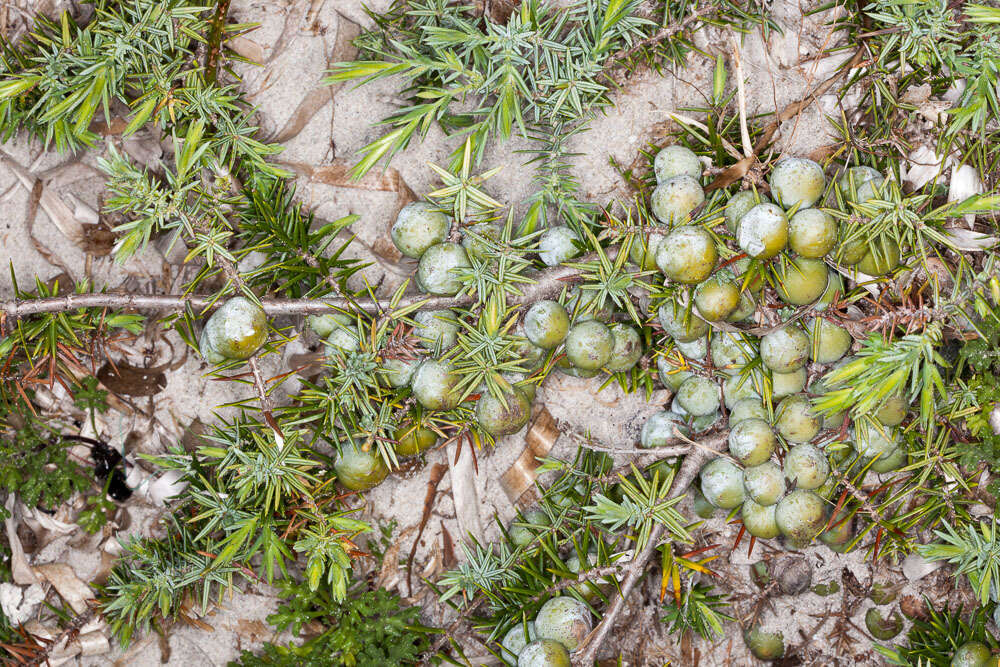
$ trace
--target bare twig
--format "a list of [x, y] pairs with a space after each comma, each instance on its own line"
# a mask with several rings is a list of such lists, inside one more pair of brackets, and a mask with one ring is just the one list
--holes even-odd
[[[568, 436], [583, 447], [596, 451], [606, 452], [611, 454], [648, 456], [653, 460], [684, 455], [691, 449], [687, 444], [680, 444], [672, 446], [662, 446], [654, 448], [638, 448], [623, 446], [619, 447], [602, 443], [594, 438], [590, 433], [583, 433], [566, 423], [559, 421], [558, 424], [560, 432]], [[682, 443], [681, 439], [677, 437], [677, 442]]]
[[[0, 313], [12, 320], [35, 314], [61, 312], [82, 308], [110, 308], [118, 310], [164, 312], [180, 312], [189, 306], [193, 309], [207, 312], [222, 304], [215, 295], [147, 295], [109, 292], [105, 293], [76, 294], [40, 299], [11, 300], [0, 302]], [[266, 313], [270, 316], [319, 314], [335, 309], [371, 313], [390, 312], [394, 309], [389, 299], [353, 299], [335, 297], [314, 299], [261, 298], [261, 304]], [[512, 305], [527, 303], [558, 294], [567, 283], [579, 277], [581, 272], [577, 269], [560, 266], [543, 271], [536, 276], [536, 282], [525, 287], [522, 294], [507, 300]], [[394, 310], [416, 307], [422, 309], [441, 309], [467, 306], [475, 302], [472, 296], [438, 297], [415, 294], [401, 298]], [[595, 257], [587, 255], [579, 260], [586, 261]], [[233, 277], [226, 271], [228, 277]]]
[[638, 41], [632, 45], [611, 55], [608, 60], [608, 64], [605, 69], [605, 76], [617, 85], [621, 85], [622, 81], [619, 78], [621, 70], [627, 68], [631, 58], [644, 49], [669, 39], [680, 33], [705, 16], [715, 13], [719, 10], [718, 6], [711, 4], [707, 4], [695, 9], [681, 20], [663, 27], [655, 33], [644, 39]]
[[225, 24], [231, 0], [218, 0], [209, 27], [204, 66], [204, 77], [207, 82], [213, 83], [217, 80], [218, 69], [225, 32]]
[[732, 30], [729, 30], [729, 36], [732, 46], [732, 56], [735, 69], [737, 89], [737, 94], [741, 136], [744, 157], [748, 157], [753, 154], [753, 149], [747, 125], [746, 116], [746, 102], [744, 76], [742, 64], [742, 60], [737, 40]]

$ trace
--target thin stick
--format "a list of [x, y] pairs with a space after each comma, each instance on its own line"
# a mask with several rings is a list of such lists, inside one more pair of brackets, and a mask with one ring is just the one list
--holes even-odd
[[729, 36], [732, 46], [732, 55], [735, 69], [737, 89], [737, 95], [741, 134], [741, 138], [743, 146], [743, 157], [750, 157], [753, 153], [753, 148], [747, 125], [746, 114], [746, 102], [744, 78], [741, 56], [739, 50], [739, 45], [732, 30], [729, 30]]
[[231, 2], [231, 0], [218, 0], [209, 28], [204, 67], [204, 77], [207, 83], [214, 83], [217, 78], [225, 30], [225, 24]]
[[[208, 312], [221, 305], [221, 301], [214, 295], [148, 295], [109, 292], [107, 293], [69, 294], [64, 296], [38, 299], [12, 300], [0, 302], [0, 315], [15, 320], [29, 315], [69, 311], [80, 308], [108, 308], [131, 311], [182, 312], [189, 306], [196, 311]], [[377, 313], [394, 310], [390, 300], [384, 299], [330, 297], [313, 299], [269, 298], [260, 299], [265, 312], [272, 316], [317, 314], [337, 310]], [[577, 269], [561, 266], [540, 272], [536, 277], [536, 283], [524, 287], [522, 295], [508, 299], [508, 304], [514, 305], [527, 303], [559, 293], [568, 282], [578, 278], [581, 272]], [[474, 298], [467, 295], [448, 297], [416, 294], [404, 297], [396, 304], [395, 310], [416, 307], [422, 309], [442, 309], [472, 305]], [[597, 255], [587, 255], [579, 261], [588, 261]]]

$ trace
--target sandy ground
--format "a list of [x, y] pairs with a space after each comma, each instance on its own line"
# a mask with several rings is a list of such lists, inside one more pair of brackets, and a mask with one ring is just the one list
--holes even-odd
[[[325, 165], [350, 160], [356, 151], [382, 131], [371, 122], [390, 113], [398, 103], [398, 82], [332, 90], [319, 83], [330, 61], [352, 55], [343, 45], [367, 20], [356, 1], [344, 0], [235, 0], [231, 14], [236, 21], [259, 22], [261, 27], [239, 43], [240, 49], [264, 63], [261, 68], [241, 67], [250, 99], [260, 107], [260, 123], [268, 136], [280, 136], [286, 149], [279, 159], [299, 171], [298, 194], [323, 221], [358, 213], [356, 254], [387, 241], [387, 229], [399, 204], [396, 193], [331, 186], [307, 175]], [[101, 207], [102, 180], [94, 166], [101, 149], [74, 156], [46, 155], [37, 143], [21, 138], [0, 146], [0, 247], [20, 280], [48, 279], [66, 271], [75, 280], [88, 278], [97, 286], [168, 292], [185, 274], [178, 257], [153, 244], [125, 267], [83, 253], [42, 210], [29, 222], [29, 192], [15, 176], [15, 167], [45, 181], [45, 188], [82, 216]], [[698, 104], [710, 86], [714, 60], [693, 54], [683, 73], [641, 74], [615, 95], [616, 105], [575, 140], [576, 168], [586, 199], [606, 203], [623, 186], [608, 158], [631, 164], [640, 148], [664, 134], [672, 111]], [[767, 44], [756, 31], [743, 38], [742, 51], [749, 114], [779, 109], [829, 74], [841, 58], [814, 59], [821, 49], [837, 42], [826, 23], [831, 11], [803, 19], [804, 5], [786, 0], [775, 0], [772, 16], [785, 33], [772, 33]], [[267, 588], [252, 584], [204, 619], [215, 631], [177, 625], [164, 643], [155, 635], [141, 640], [128, 651], [87, 659], [83, 664], [154, 665], [217, 665], [273, 636], [264, 619], [276, 603]], [[110, 416], [104, 433], [120, 448], [130, 432], [149, 433], [134, 448], [153, 453], [176, 440], [192, 420], [212, 421], [214, 406], [244, 395], [246, 389], [207, 381], [199, 358], [173, 356], [178, 365], [152, 406], [156, 418]], [[598, 392], [595, 383], [556, 376], [541, 388], [537, 405], [544, 404], [554, 416], [609, 443], [631, 446], [644, 419], [665, 396], [651, 404], [612, 388]], [[396, 535], [411, 535], [422, 507], [429, 465], [445, 461], [445, 452], [430, 454], [427, 469], [391, 478], [368, 495], [366, 513], [372, 520], [397, 522]], [[487, 540], [497, 535], [494, 515], [506, 523], [515, 512], [498, 481], [523, 449], [523, 433], [502, 440], [494, 451], [481, 453], [474, 483], [480, 499], [479, 514]], [[790, 643], [821, 643], [833, 621], [817, 630], [814, 615], [841, 608], [842, 596], [807, 595], [777, 600], [764, 617], [768, 627], [781, 627]], [[433, 127], [427, 137], [393, 159], [392, 166], [415, 193], [427, 192], [436, 184], [427, 162], [444, 164], [455, 143]], [[484, 167], [504, 167], [487, 188], [494, 197], [519, 209], [530, 190], [530, 170], [521, 168], [516, 150], [524, 144], [516, 140], [489, 151]], [[836, 108], [828, 97], [782, 128], [777, 145], [786, 154], [804, 155], [833, 141], [823, 114]], [[86, 582], [103, 570], [98, 538], [84, 539], [79, 532], [56, 539], [33, 555], [34, 562], [68, 562]], [[452, 483], [446, 476], [440, 497], [417, 552], [418, 572], [432, 576], [441, 570], [441, 528], [460, 536], [450, 492]], [[845, 567], [863, 584], [889, 572], [872, 573], [860, 554], [840, 556], [819, 548], [806, 551], [817, 583], [840, 578]], [[751, 664], [736, 629], [716, 645], [695, 642], [699, 665]], [[644, 634], [646, 664], [682, 664], [691, 657], [654, 622]], [[722, 566], [736, 592], [751, 593], [746, 564], [769, 554], [760, 544], [748, 558], [745, 541]], [[128, 533], [145, 532], [162, 510], [138, 496], [128, 504]], [[155, 137], [142, 134], [124, 146], [137, 159], [156, 160], [160, 153]], [[844, 664], [878, 664], [868, 650], [871, 640], [858, 632]], [[698, 34], [699, 47], [730, 54], [729, 35], [714, 29]], [[703, 540], [733, 544], [736, 530], [716, 519], [708, 523]], [[375, 265], [365, 275], [372, 282], [397, 283], [400, 277]], [[867, 604], [853, 600], [848, 616], [861, 628]], [[626, 622], [650, 624], [652, 611], [631, 609]], [[570, 455], [574, 446], [564, 438], [557, 443], [552, 455]], [[284, 366], [281, 358], [266, 359], [265, 371], [276, 372]], [[395, 574], [386, 581], [405, 590], [405, 575]], [[6, 270], [0, 280], [0, 295], [10, 295]], [[378, 12], [389, 2], [377, 0], [370, 5]], [[427, 601], [426, 588], [415, 591], [418, 600]], [[404, 556], [412, 538], [402, 539]], [[170, 333], [177, 351], [183, 348]]]

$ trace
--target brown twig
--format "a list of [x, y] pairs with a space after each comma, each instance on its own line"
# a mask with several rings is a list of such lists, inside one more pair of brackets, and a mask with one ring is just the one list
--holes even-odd
[[[33, 314], [61, 312], [82, 308], [109, 308], [132, 311], [180, 312], [189, 307], [206, 312], [220, 306], [221, 302], [213, 295], [147, 295], [109, 292], [105, 293], [75, 294], [41, 299], [11, 300], [0, 302], [0, 312], [12, 321]], [[335, 297], [315, 299], [266, 298], [260, 300], [264, 311], [271, 316], [285, 315], [290, 316], [324, 313], [334, 309], [375, 313], [391, 311], [393, 307], [389, 299], [352, 299]], [[525, 287], [522, 295], [509, 298], [508, 304], [517, 305], [558, 294], [567, 283], [579, 277], [581, 271], [560, 265], [539, 273], [534, 284]], [[414, 307], [437, 310], [471, 305], [475, 299], [467, 295], [449, 297], [415, 294], [401, 298], [394, 310]], [[586, 261], [595, 257], [587, 255], [579, 260]], [[232, 280], [229, 270], [224, 272]], [[233, 280], [239, 286], [241, 281]]]
[[675, 23], [664, 26], [655, 33], [644, 39], [640, 40], [631, 46], [623, 49], [611, 55], [608, 60], [608, 64], [605, 68], [604, 76], [618, 86], [622, 83], [618, 77], [618, 72], [627, 66], [632, 57], [644, 49], [671, 38], [687, 29], [690, 25], [707, 15], [717, 12], [719, 7], [713, 5], [703, 5]]
[[225, 30], [225, 23], [232, 0], [218, 0], [215, 11], [211, 20], [208, 34], [204, 66], [204, 78], [207, 83], [214, 83], [217, 78], [219, 64]]
[[[664, 532], [663, 524], [658, 524], [653, 527], [646, 545], [626, 567], [627, 574], [619, 592], [608, 606], [601, 621], [583, 642], [573, 657], [573, 665], [589, 667], [594, 664], [597, 654], [623, 608], [627, 598], [644, 574], [646, 564], [657, 547]], [[703, 447], [693, 449], [685, 458], [671, 486], [668, 498], [675, 498], [681, 495], [696, 477], [703, 464], [719, 452], [723, 451], [727, 444], [727, 433], [720, 433], [701, 443]]]
[[758, 161], [758, 157], [769, 144], [782, 123], [795, 117], [823, 95], [838, 80], [863, 60], [865, 47], [861, 46], [856, 51], [850, 60], [846, 63], [835, 73], [819, 84], [800, 99], [785, 106], [765, 128], [753, 146], [753, 152], [725, 170], [704, 189], [707, 192], [726, 187], [744, 177]]

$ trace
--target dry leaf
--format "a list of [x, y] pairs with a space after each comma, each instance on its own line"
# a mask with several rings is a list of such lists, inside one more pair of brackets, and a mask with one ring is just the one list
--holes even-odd
[[328, 86], [323, 85], [313, 89], [302, 99], [292, 114], [281, 129], [272, 137], [267, 138], [270, 143], [284, 143], [298, 136], [319, 111], [332, 101], [331, 91]]
[[101, 114], [93, 119], [88, 129], [103, 136], [119, 136], [123, 134], [129, 123], [129, 119], [116, 115], [112, 116], [109, 122], [105, 117]]
[[70, 566], [64, 563], [49, 563], [34, 567], [34, 572], [51, 583], [59, 594], [77, 614], [82, 614], [88, 610], [87, 601], [94, 598], [93, 590], [78, 577]]
[[867, 290], [873, 297], [877, 298], [881, 292], [875, 283], [876, 277], [864, 274], [852, 267], [844, 267], [837, 264], [830, 264], [830, 266], [842, 275], [856, 282]]
[[[82, 227], [67, 204], [53, 191], [42, 183], [41, 190], [38, 200], [39, 204], [50, 220], [67, 238], [75, 244], [79, 245], [83, 237]], [[31, 173], [5, 152], [0, 149], [0, 162], [11, 170], [20, 183], [29, 193], [33, 191], [39, 181]]]
[[151, 396], [159, 393], [166, 387], [166, 378], [161, 367], [147, 369], [135, 367], [124, 361], [118, 361], [113, 364], [109, 360], [101, 366], [96, 375], [99, 381], [111, 391], [119, 395], [142, 396]]
[[430, 517], [435, 502], [437, 497], [437, 489], [439, 484], [448, 468], [443, 464], [439, 463], [435, 463], [431, 470], [427, 485], [422, 515], [418, 527], [407, 561], [407, 590], [412, 591], [411, 577], [413, 560], [419, 545], [420, 538]]
[[395, 168], [389, 167], [382, 171], [376, 170], [370, 170], [362, 178], [355, 180], [350, 173], [355, 164], [350, 159], [337, 159], [330, 163], [317, 167], [302, 163], [284, 163], [291, 169], [315, 182], [333, 186], [375, 191], [379, 191], [399, 193], [401, 197], [409, 197], [409, 201], [415, 201], [416, 197]]
[[108, 638], [103, 631], [94, 631], [80, 634], [75, 642], [71, 642], [71, 644], [79, 644], [80, 648], [80, 655], [84, 656], [101, 655], [110, 652], [110, 646]]
[[[948, 195], [948, 202], [960, 202], [986, 191], [976, 169], [969, 165], [955, 165], [952, 169]], [[975, 214], [965, 214], [965, 221], [971, 226], [975, 220]]]
[[908, 155], [902, 166], [902, 181], [910, 183], [913, 190], [918, 190], [931, 181], [937, 182], [943, 172], [953, 161], [950, 157], [946, 159], [935, 152], [932, 148], [925, 146], [919, 146]]
[[399, 554], [405, 539], [406, 539], [417, 530], [417, 526], [411, 525], [401, 532], [393, 543], [386, 551], [383, 557], [381, 567], [378, 575], [376, 579], [376, 587], [383, 588], [390, 590], [397, 589], [400, 582], [399, 567]]
[[465, 438], [456, 438], [449, 443], [446, 450], [446, 454], [450, 471], [451, 483], [451, 490], [459, 529], [463, 537], [470, 535], [481, 543], [484, 539], [484, 531], [481, 517], [479, 511], [480, 501], [476, 484], [475, 464], [473, 455], [467, 454], [456, 457], [465, 442]]
[[226, 40], [226, 46], [231, 49], [234, 53], [255, 63], [261, 63], [264, 59], [264, 48], [257, 42], [243, 36], [236, 36]]
[[33, 584], [26, 588], [4, 581], [0, 586], [0, 609], [12, 626], [20, 625], [28, 620], [45, 597], [45, 592], [39, 584]]
[[71, 515], [69, 506], [65, 504], [61, 505], [55, 515], [51, 515], [36, 508], [28, 508], [22, 504], [22, 512], [25, 522], [30, 525], [37, 535], [43, 531], [50, 534], [49, 539], [41, 539], [39, 548], [43, 548], [56, 537], [71, 534], [77, 531], [78, 527], [74, 522], [62, 520], [58, 517], [69, 519]]
[[[277, 143], [284, 143], [299, 135], [317, 113], [333, 101], [335, 94], [344, 84], [329, 86], [321, 83], [310, 91], [299, 103], [295, 110], [279, 131], [267, 141]], [[351, 60], [357, 51], [352, 42], [360, 33], [360, 27], [350, 21], [343, 21], [338, 27], [336, 41], [331, 54], [331, 60], [335, 62]], [[263, 54], [257, 60], [263, 60]]]
[[440, 520], [440, 526], [442, 546], [443, 566], [446, 568], [453, 568], [458, 562], [454, 549], [454, 544], [450, 533], [444, 524], [444, 520]]
[[949, 244], [963, 251], [967, 251], [971, 252], [982, 251], [995, 246], [998, 241], [998, 237], [957, 227], [948, 227], [943, 230]]
[[928, 100], [932, 92], [930, 84], [925, 83], [918, 86], [911, 86], [900, 96], [900, 101], [907, 104], [918, 106]]
[[36, 584], [38, 580], [27, 559], [16, 531], [16, 522], [19, 512], [15, 512], [15, 494], [10, 494], [6, 502], [5, 507], [9, 515], [4, 522], [9, 546], [11, 551], [10, 566], [13, 582], [22, 585]]
[[113, 248], [116, 238], [111, 228], [102, 222], [95, 225], [86, 224], [82, 226], [83, 238], [81, 244], [81, 248], [85, 253], [96, 256], [101, 257], [109, 255]]

